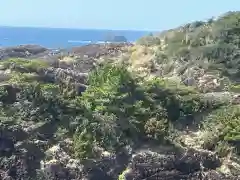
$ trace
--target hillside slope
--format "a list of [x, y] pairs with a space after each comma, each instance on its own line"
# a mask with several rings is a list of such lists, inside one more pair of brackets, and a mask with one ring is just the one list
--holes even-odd
[[[196, 22], [155, 35], [144, 37], [133, 45], [116, 45], [111, 48], [101, 45], [94, 46], [94, 51], [89, 52], [90, 46], [74, 49], [71, 53], [54, 56], [54, 61], [47, 61], [42, 58], [33, 59], [29, 57], [25, 59], [11, 58], [0, 62], [0, 121], [1, 125], [0, 148], [0, 179], [26, 179], [63, 180], [70, 179], [111, 180], [120, 179], [137, 180], [144, 179], [153, 180], [157, 179], [182, 180], [205, 180], [212, 179], [235, 180], [240, 179], [240, 135], [239, 66], [238, 60], [239, 44], [240, 12], [230, 12], [217, 19], [206, 22]], [[9, 57], [6, 53], [3, 57]]]

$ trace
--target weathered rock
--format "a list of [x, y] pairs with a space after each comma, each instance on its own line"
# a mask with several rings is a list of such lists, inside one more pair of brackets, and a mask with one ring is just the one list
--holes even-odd
[[13, 47], [9, 47], [0, 49], [0, 60], [10, 58], [16, 57], [17, 58], [24, 58], [35, 55], [48, 51], [46, 48], [36, 45], [21, 45], [19, 46]]
[[47, 80], [45, 81], [54, 82], [66, 82], [64, 83], [71, 82], [75, 82], [85, 84], [88, 76], [86, 73], [83, 73], [69, 69], [53, 68], [46, 68], [48, 69], [43, 69], [39, 70], [38, 74], [44, 78]]
[[[134, 155], [130, 165], [129, 164], [128, 171], [124, 175], [127, 180], [138, 180], [142, 179], [157, 180], [167, 180], [165, 179], [174, 180], [192, 180], [192, 179], [196, 180], [207, 179], [207, 178], [212, 179], [227, 179], [228, 177], [216, 171], [216, 168], [220, 166], [220, 161], [217, 156], [211, 153], [207, 152], [203, 152], [194, 150], [195, 149], [191, 149], [183, 153], [173, 155], [169, 155], [159, 154], [155, 152], [146, 151], [138, 154]], [[230, 179], [236, 179], [236, 177], [230, 177]]]
[[[80, 161], [76, 159], [72, 159], [70, 155], [61, 147], [61, 143], [53, 146], [46, 151], [46, 160], [42, 161], [41, 164], [41, 171], [47, 178], [60, 179], [64, 179], [62, 180], [69, 179], [78, 179], [78, 178], [83, 176], [82, 169], [83, 171], [83, 166], [80, 162]], [[67, 141], [65, 142], [64, 140], [63, 144], [66, 145]]]
[[17, 93], [21, 91], [20, 90], [17, 86], [11, 84], [5, 83], [6, 84], [1, 84], [0, 87], [4, 87], [4, 88], [7, 92], [7, 94], [1, 97], [1, 101], [5, 103], [13, 103], [15, 102], [17, 97]]
[[76, 88], [77, 95], [81, 95], [85, 90], [86, 92], [87, 86], [85, 85], [80, 83], [76, 83], [75, 86], [75, 90]]
[[3, 82], [8, 80], [11, 78], [11, 74], [10, 76], [11, 72], [10, 70], [0, 70], [0, 82]]
[[70, 52], [75, 55], [82, 56], [86, 56], [89, 58], [99, 58], [99, 57], [108, 55], [113, 56], [114, 54], [114, 56], [122, 52], [126, 51], [126, 47], [131, 46], [133, 45], [130, 43], [110, 43], [108, 44], [92, 44], [80, 47], [76, 47], [72, 48]]

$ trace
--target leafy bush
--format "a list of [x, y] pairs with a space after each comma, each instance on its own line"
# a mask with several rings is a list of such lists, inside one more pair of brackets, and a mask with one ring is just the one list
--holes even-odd
[[[134, 96], [134, 91], [136, 91], [136, 86], [131, 76], [124, 67], [110, 66], [106, 66], [98, 69], [90, 75], [89, 80], [89, 87], [82, 97], [77, 98], [77, 102], [83, 106], [84, 110], [84, 122], [78, 131], [85, 132], [85, 130], [87, 134], [92, 134], [91, 138], [87, 140], [93, 144], [95, 143], [105, 148], [112, 149], [117, 146], [126, 144], [129, 140], [129, 136], [133, 136], [137, 133], [135, 121], [136, 121], [135, 113], [137, 113], [136, 109], [138, 100]], [[83, 151], [79, 146], [78, 151]]]
[[150, 118], [152, 119], [147, 120], [145, 126], [144, 126], [146, 134], [147, 134], [147, 136], [157, 140], [161, 140], [162, 139], [168, 135], [168, 123], [167, 119], [162, 119], [158, 120], [154, 118]]
[[240, 119], [239, 121], [240, 113], [240, 107], [237, 105], [231, 105], [227, 107], [225, 106], [212, 112], [205, 121], [203, 125], [205, 130], [210, 131], [212, 131], [216, 140], [213, 142], [215, 142], [213, 146], [217, 146], [218, 141], [221, 141], [229, 143], [229, 144], [234, 146], [238, 149], [240, 148], [239, 144], [240, 140]]
[[[173, 120], [174, 121], [180, 118], [182, 114], [185, 115], [196, 113], [200, 109], [200, 105], [196, 103], [199, 99], [196, 98], [192, 103], [190, 97], [186, 102], [180, 98], [183, 95], [189, 95], [196, 91], [194, 91], [187, 89], [180, 91], [181, 87], [167, 82], [160, 79], [155, 79], [146, 82], [132, 76], [123, 66], [110, 66], [108, 65], [99, 69], [98, 69], [89, 76], [89, 87], [82, 97], [79, 97], [76, 102], [84, 109], [81, 119], [81, 124], [78, 130], [75, 134], [75, 145], [74, 149], [78, 157], [82, 158], [87, 153], [86, 146], [92, 144], [103, 147], [109, 150], [113, 150], [120, 146], [133, 143], [140, 138], [147, 136], [155, 139], [160, 140], [169, 135], [169, 126]], [[189, 107], [184, 109], [185, 104], [189, 102]], [[82, 135], [82, 131], [86, 134], [91, 136]]]

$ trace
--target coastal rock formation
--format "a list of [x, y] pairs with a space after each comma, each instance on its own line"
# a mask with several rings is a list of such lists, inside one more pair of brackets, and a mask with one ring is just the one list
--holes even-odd
[[10, 58], [16, 57], [21, 58], [27, 58], [31, 56], [35, 56], [41, 54], [49, 52], [50, 51], [46, 48], [36, 45], [22, 45], [14, 47], [0, 48], [0, 60]]
[[[216, 155], [218, 154], [209, 151], [192, 149], [182, 149], [177, 148], [165, 153], [143, 149], [136, 149], [128, 152], [127, 147], [116, 153], [111, 153], [101, 150], [99, 152], [101, 156], [95, 159], [83, 161], [78, 160], [71, 156], [71, 151], [72, 141], [68, 139], [63, 140], [54, 145], [51, 145], [51, 141], [47, 139], [41, 140], [34, 138], [34, 131], [28, 132], [19, 127], [12, 128], [7, 126], [1, 126], [0, 161], [1, 172], [0, 175], [1, 178], [19, 180], [34, 177], [38, 179], [68, 180], [79, 179], [102, 180], [116, 180], [114, 179], [139, 180], [145, 179], [154, 180], [167, 180], [207, 180], [211, 179], [222, 180], [238, 180], [240, 176], [234, 175], [226, 175], [216, 170], [221, 166], [221, 159]], [[35, 139], [30, 140], [30, 136]]]
[[198, 22], [165, 32], [159, 35], [153, 35], [135, 44], [101, 44], [77, 47], [67, 51], [55, 51], [35, 46], [21, 46], [1, 49], [0, 78], [0, 179], [23, 180], [81, 180], [144, 180], [240, 180], [240, 145], [239, 141], [240, 133], [240, 121], [239, 50], [239, 23], [240, 13], [234, 12], [226, 17], [206, 23]]
[[127, 51], [127, 47], [130, 47], [134, 45], [130, 43], [115, 43], [111, 44], [111, 43], [109, 44], [91, 44], [86, 46], [80, 47], [76, 47], [71, 49], [70, 52], [71, 53], [77, 56], [84, 56], [90, 58], [99, 58], [102, 56], [116, 56]]
[[239, 178], [236, 176], [227, 176], [223, 174], [216, 171], [216, 168], [220, 167], [220, 160], [217, 155], [210, 152], [204, 151], [198, 151], [193, 149], [189, 149], [179, 154], [168, 155], [160, 154], [156, 152], [147, 151], [139, 153], [134, 155], [132, 159], [131, 164], [125, 172], [123, 176], [128, 180], [134, 180], [132, 179], [139, 180], [143, 179], [156, 180], [167, 180], [165, 179], [174, 180], [188, 180], [193, 179], [197, 180], [220, 179], [224, 180], [226, 179], [230, 179], [234, 180]]

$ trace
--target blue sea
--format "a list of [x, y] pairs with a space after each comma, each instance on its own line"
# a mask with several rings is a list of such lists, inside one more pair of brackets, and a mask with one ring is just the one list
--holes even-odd
[[0, 47], [15, 46], [20, 45], [31, 44], [35, 44], [43, 46], [49, 48], [70, 48], [75, 46], [79, 46], [86, 45], [92, 43], [101, 43], [105, 41], [107, 36], [111, 35], [118, 36], [122, 36], [126, 37], [129, 42], [135, 41], [141, 37], [147, 35], [152, 32], [144, 31], [136, 31], [118, 30], [120, 31], [114, 30], [103, 30], [71, 29], [49, 28], [40, 28], [18, 27], [0, 27]]

